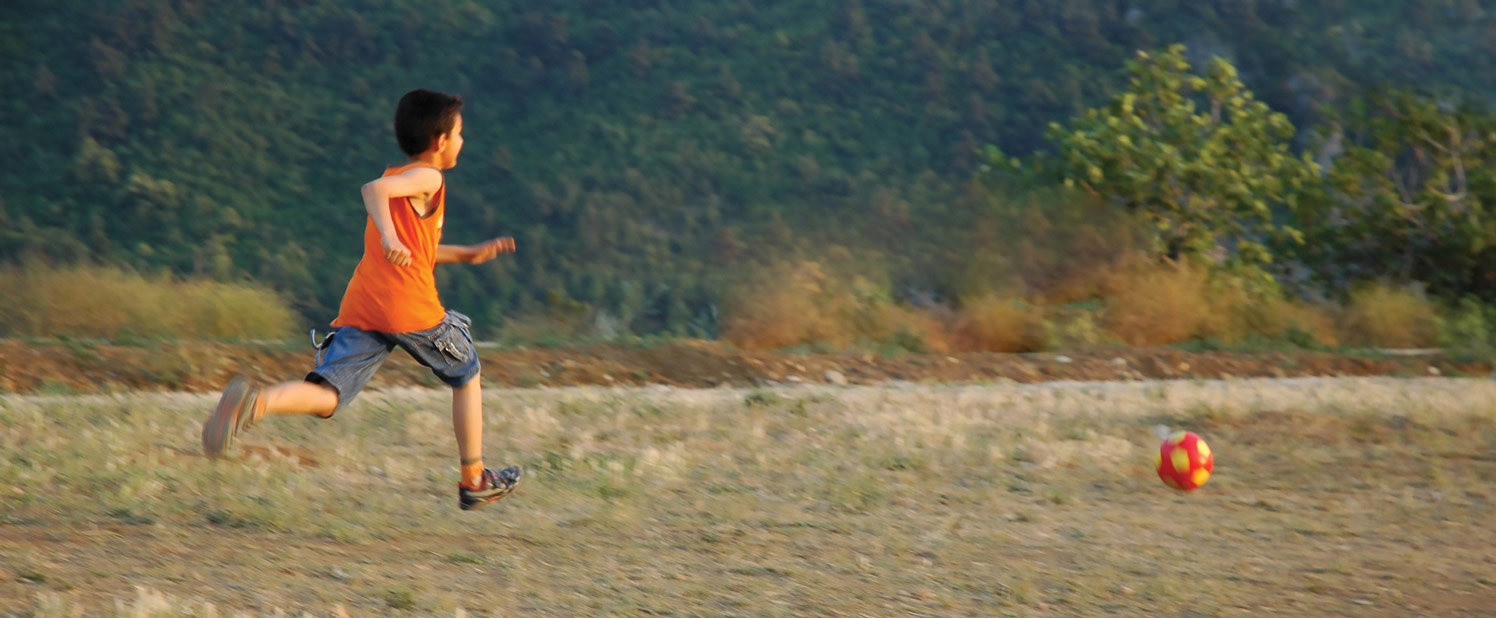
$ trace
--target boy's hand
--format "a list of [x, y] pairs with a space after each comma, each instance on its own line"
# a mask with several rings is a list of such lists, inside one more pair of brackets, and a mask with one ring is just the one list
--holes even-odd
[[515, 253], [515, 240], [511, 237], [499, 237], [471, 247], [471, 252], [465, 261], [470, 264], [480, 264], [491, 260], [501, 253]]
[[388, 261], [397, 266], [408, 266], [411, 262], [411, 252], [399, 239], [391, 236], [385, 236], [382, 241], [385, 256]]

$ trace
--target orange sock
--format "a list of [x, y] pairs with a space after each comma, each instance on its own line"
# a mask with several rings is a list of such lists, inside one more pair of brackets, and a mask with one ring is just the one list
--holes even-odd
[[266, 399], [263, 392], [259, 392], [256, 396], [255, 400], [251, 407], [252, 417], [252, 422], [257, 422], [263, 418], [264, 416], [267, 404]]
[[475, 459], [473, 460], [463, 460], [461, 467], [461, 485], [469, 489], [477, 489], [480, 483], [484, 467], [481, 459]]

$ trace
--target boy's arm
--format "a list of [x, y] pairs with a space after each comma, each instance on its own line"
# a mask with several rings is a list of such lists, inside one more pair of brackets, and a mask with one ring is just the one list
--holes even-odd
[[442, 174], [433, 168], [423, 166], [410, 169], [400, 174], [380, 178], [365, 184], [361, 190], [366, 210], [380, 234], [386, 258], [398, 267], [410, 265], [410, 251], [396, 235], [390, 210], [390, 199], [399, 197], [428, 196], [441, 188]]
[[436, 264], [462, 262], [473, 264], [480, 264], [490, 260], [500, 253], [513, 253], [516, 249], [513, 237], [500, 237], [475, 245], [466, 246], [454, 245], [438, 245], [436, 253]]

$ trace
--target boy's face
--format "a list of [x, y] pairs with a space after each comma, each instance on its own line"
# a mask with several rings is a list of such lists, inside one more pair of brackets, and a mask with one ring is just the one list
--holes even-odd
[[449, 133], [438, 140], [439, 155], [442, 169], [450, 169], [455, 167], [458, 157], [464, 143], [462, 135], [463, 121], [461, 114], [457, 114], [453, 127]]

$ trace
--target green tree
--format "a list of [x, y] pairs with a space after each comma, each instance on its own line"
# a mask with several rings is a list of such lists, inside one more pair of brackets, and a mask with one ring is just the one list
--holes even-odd
[[1229, 62], [1216, 57], [1202, 75], [1193, 72], [1181, 44], [1156, 53], [1141, 52], [1127, 66], [1131, 84], [1105, 106], [1089, 110], [1068, 128], [1052, 123], [1050, 133], [1058, 154], [1038, 159], [1038, 172], [1145, 216], [1157, 228], [1157, 252], [1171, 260], [1186, 256], [1224, 257], [1245, 265], [1260, 266], [1273, 260], [1265, 242], [1274, 231], [1296, 238], [1298, 231], [1274, 222], [1275, 207], [1293, 205], [1299, 189], [1317, 177], [1317, 167], [1310, 159], [1292, 155], [1289, 141], [1296, 131], [1288, 119], [1252, 97]]
[[1334, 158], [1324, 185], [1323, 198], [1305, 202], [1302, 214], [1309, 240], [1304, 249], [1305, 259], [1335, 285], [1360, 279], [1381, 278], [1426, 282], [1443, 295], [1481, 294], [1488, 299], [1495, 298], [1496, 220], [1491, 216], [1496, 194], [1496, 114], [1478, 105], [1438, 99], [1402, 92], [1371, 95], [1332, 112], [1329, 128], [1322, 130], [1321, 148]]

